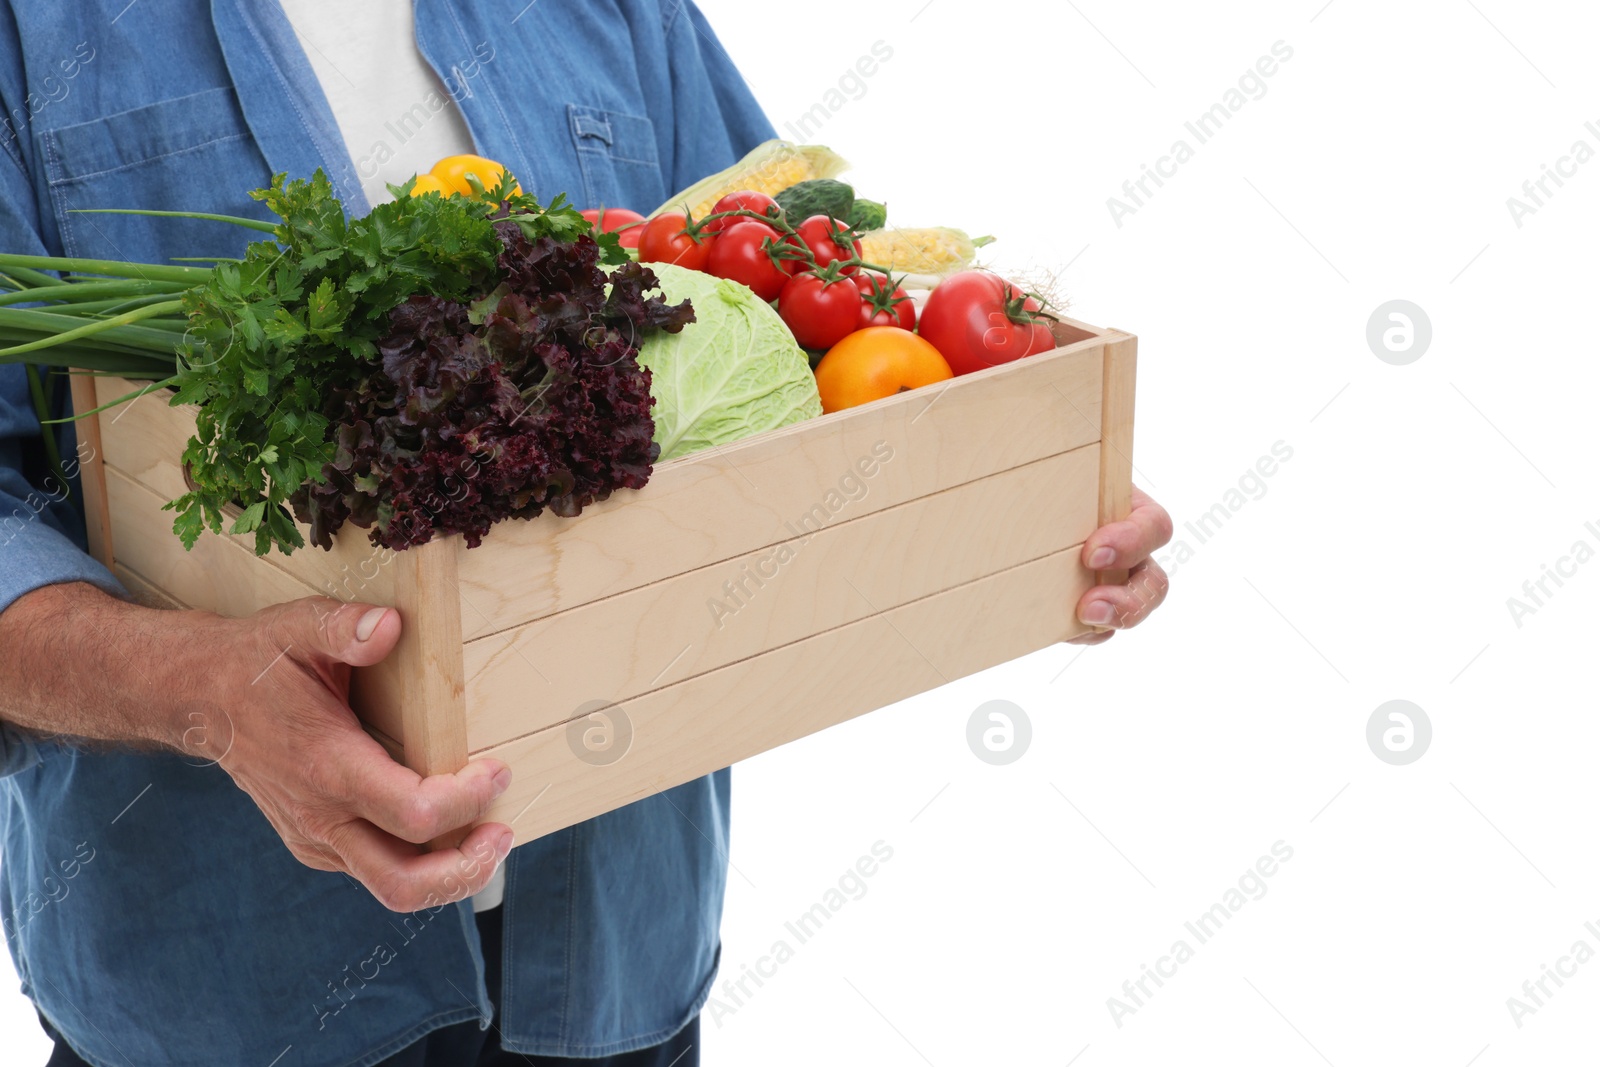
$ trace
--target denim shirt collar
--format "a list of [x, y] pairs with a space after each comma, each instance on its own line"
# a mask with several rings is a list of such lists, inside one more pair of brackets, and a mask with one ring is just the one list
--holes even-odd
[[319, 167], [325, 172], [350, 215], [363, 215], [370, 209], [350, 155], [325, 96], [285, 14], [277, 3], [261, 3], [248, 0], [211, 0], [211, 10], [216, 34], [246, 121], [255, 140], [274, 173], [283, 172], [295, 177], [308, 176]]

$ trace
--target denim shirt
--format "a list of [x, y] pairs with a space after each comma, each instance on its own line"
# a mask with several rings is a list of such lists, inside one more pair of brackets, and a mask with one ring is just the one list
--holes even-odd
[[[171, 755], [85, 750], [0, 730], [0, 918], [26, 994], [84, 1058], [95, 1065], [369, 1065], [444, 1024], [490, 1020], [476, 927], [468, 903], [405, 915], [391, 913], [346, 875], [309, 870], [293, 858], [249, 799], [221, 769]], [[355, 171], [374, 146], [346, 147], [293, 31], [276, 4], [259, 0], [0, 0], [0, 249], [134, 260], [239, 254], [242, 232], [222, 224], [72, 212], [73, 208], [130, 207], [264, 215], [246, 193], [280, 170], [301, 177], [322, 166], [354, 214], [367, 210]], [[415, 0], [418, 47], [456, 98], [480, 152], [507, 164], [531, 194], [647, 210], [774, 133], [697, 8], [683, 0]], [[663, 1042], [698, 1012], [716, 972], [729, 824], [729, 775], [726, 770], [514, 849], [506, 863], [501, 1043], [525, 1055], [599, 1057]], [[114, 578], [82, 553], [82, 518], [44, 481], [35, 416], [20, 367], [0, 366], [0, 608], [43, 584], [81, 579], [120, 592]]]

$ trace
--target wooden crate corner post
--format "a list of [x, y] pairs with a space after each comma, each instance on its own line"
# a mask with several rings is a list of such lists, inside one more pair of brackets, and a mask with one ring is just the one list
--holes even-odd
[[[99, 413], [80, 417], [75, 424], [77, 439], [77, 462], [84, 501], [86, 531], [89, 554], [108, 569], [113, 568], [114, 560], [108, 494], [104, 470], [103, 444], [100, 429]], [[72, 407], [75, 414], [94, 410], [98, 405], [95, 379], [90, 372], [74, 369], [70, 373]]]
[[[1104, 348], [1102, 384], [1099, 525], [1103, 526], [1127, 518], [1131, 511], [1133, 441], [1137, 338], [1114, 329], [1108, 333]], [[1097, 584], [1122, 584], [1128, 580], [1128, 570], [1096, 572]]]
[[[380, 664], [352, 671], [350, 703], [368, 731], [399, 761], [422, 777], [458, 771], [468, 763], [464, 661], [457, 572], [460, 537], [437, 537], [429, 543], [392, 554], [385, 566], [392, 569], [391, 605], [401, 614], [402, 632], [397, 645]], [[455, 848], [467, 834], [464, 828], [429, 842], [431, 848]]]
[[429, 543], [394, 553], [385, 566], [392, 569], [393, 591], [391, 603], [401, 614], [402, 632], [397, 646], [382, 663], [353, 672], [351, 702], [361, 719], [410, 768], [422, 776], [459, 771], [467, 762], [465, 679], [457, 568], [460, 537], [437, 537]]

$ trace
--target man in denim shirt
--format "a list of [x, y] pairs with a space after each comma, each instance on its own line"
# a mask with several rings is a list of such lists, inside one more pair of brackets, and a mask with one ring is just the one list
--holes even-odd
[[[4, 822], [0, 918], [25, 989], [58, 1042], [53, 1064], [322, 1065], [610, 1062], [688, 1066], [697, 1060], [695, 1021], [715, 975], [729, 827], [726, 770], [525, 845], [507, 856], [507, 827], [478, 826], [458, 850], [423, 854], [417, 844], [477, 820], [504, 784], [505, 767], [488, 760], [425, 781], [397, 764], [360, 730], [341, 697], [349, 666], [376, 662], [395, 644], [402, 623], [394, 611], [346, 604], [323, 627], [310, 600], [240, 619], [140, 608], [82, 549], [82, 518], [43, 473], [37, 425], [21, 368], [1, 366], [0, 386], [0, 793]], [[200, 222], [74, 213], [76, 208], [127, 207], [264, 215], [245, 194], [281, 171], [297, 177], [325, 169], [351, 213], [365, 212], [379, 154], [371, 144], [347, 144], [319, 71], [372, 44], [358, 36], [336, 55], [267, 0], [94, 0], [67, 5], [0, 0], [0, 250], [135, 260], [239, 253], [236, 230]], [[415, 44], [482, 154], [504, 162], [533, 196], [646, 210], [774, 133], [698, 10], [686, 0], [415, 0]], [[1165, 585], [1147, 554], [1165, 538], [1166, 514], [1148, 504], [1090, 541], [1096, 568], [1138, 567], [1156, 589]], [[1102, 588], [1081, 605], [1132, 625], [1159, 597]], [[466, 898], [484, 889], [503, 860], [504, 903], [476, 916]], [[403, 0], [367, 6], [373, 19], [405, 16]], [[57, 734], [111, 742], [86, 746], [49, 740]]]

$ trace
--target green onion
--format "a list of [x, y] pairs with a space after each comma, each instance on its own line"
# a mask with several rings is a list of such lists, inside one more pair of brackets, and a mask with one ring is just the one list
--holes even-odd
[[[43, 304], [29, 309], [68, 317], [89, 318], [101, 316], [109, 312], [134, 309], [172, 300], [174, 295], [158, 293], [144, 296], [132, 295], [112, 299], [86, 300], [80, 302]], [[186, 319], [164, 318], [150, 321], [145, 324], [158, 327], [168, 322], [177, 323], [186, 323]]]
[[22, 288], [12, 292], [0, 293], [0, 306], [37, 301], [89, 301], [104, 297], [141, 295], [176, 295], [189, 287], [179, 283], [136, 280], [99, 281], [75, 284], [51, 278], [52, 284]]
[[60, 285], [60, 280], [37, 272], [51, 270], [84, 275], [95, 275], [94, 281], [102, 281], [108, 278], [136, 278], [144, 280], [174, 282], [187, 286], [202, 284], [211, 276], [211, 270], [207, 268], [75, 258], [0, 253], [0, 268], [18, 277], [26, 277], [25, 271], [46, 280], [38, 284]]
[[[31, 342], [7, 348], [0, 349], [0, 357], [18, 355], [51, 347], [125, 326], [130, 326], [143, 319], [182, 309], [182, 301], [169, 300], [104, 320], [92, 320], [84, 325]], [[170, 338], [161, 337], [160, 342], [170, 346]], [[10, 309], [13, 316], [29, 312]]]
[[[69, 491], [68, 480], [63, 468], [57, 439], [55, 433], [45, 432], [42, 436], [47, 460], [60, 485], [63, 495]], [[32, 399], [36, 412], [49, 412], [51, 408], [51, 397], [43, 382], [38, 368], [30, 364], [26, 368]]]
[[170, 217], [224, 222], [268, 233], [276, 233], [277, 225], [266, 221], [230, 215], [213, 213], [135, 209], [71, 209], [68, 213], [88, 213], [138, 215], [157, 217]]

